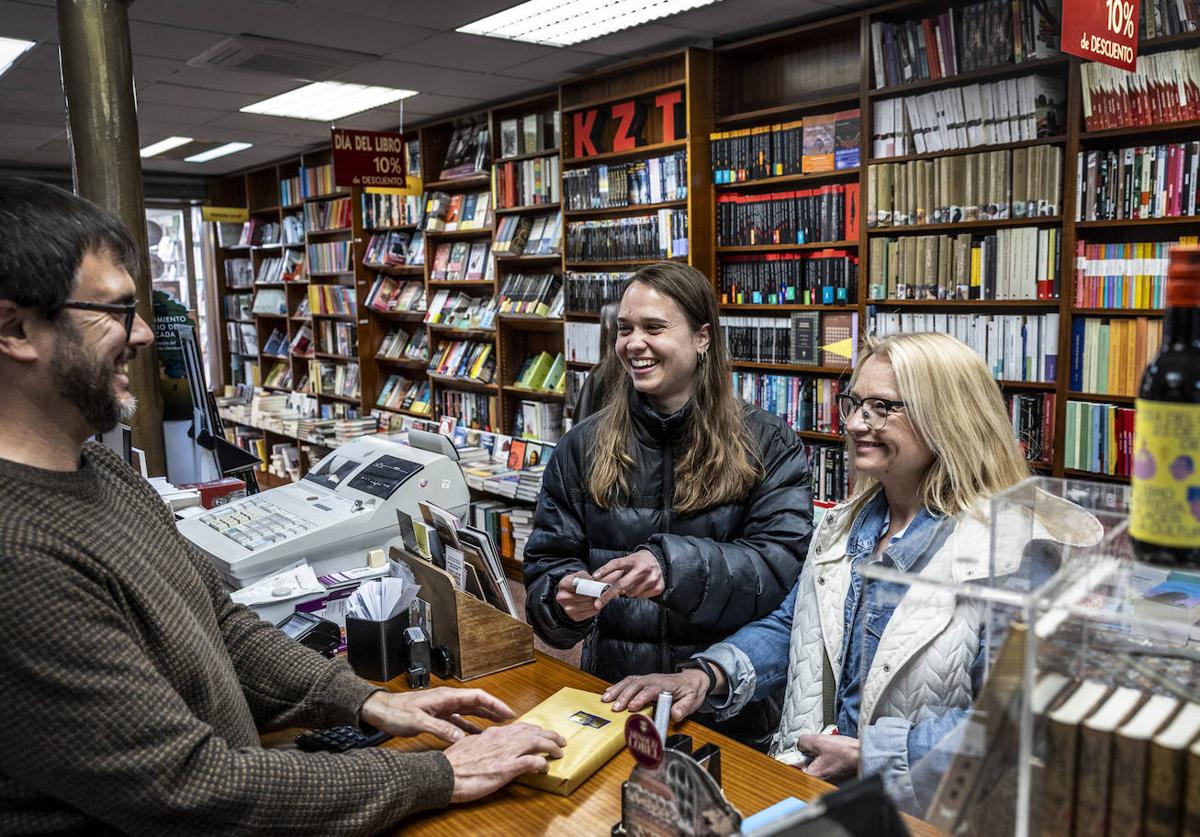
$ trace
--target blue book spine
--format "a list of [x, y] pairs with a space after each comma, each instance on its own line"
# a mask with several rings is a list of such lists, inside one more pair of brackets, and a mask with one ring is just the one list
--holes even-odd
[[1069, 384], [1070, 390], [1074, 392], [1081, 392], [1083, 388], [1083, 365], [1085, 322], [1083, 318], [1073, 318], [1072, 323], [1071, 356], [1071, 366]]

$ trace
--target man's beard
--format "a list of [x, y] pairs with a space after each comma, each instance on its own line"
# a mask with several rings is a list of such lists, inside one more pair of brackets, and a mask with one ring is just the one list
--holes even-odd
[[[88, 426], [98, 433], [108, 432], [134, 415], [137, 407], [136, 397], [120, 398], [113, 388], [112, 378], [115, 372], [112, 362], [100, 357], [89, 356], [83, 346], [83, 336], [75, 327], [64, 319], [59, 322], [51, 366], [57, 392], [63, 398], [77, 408]], [[126, 353], [126, 360], [131, 361], [137, 350], [130, 347]]]

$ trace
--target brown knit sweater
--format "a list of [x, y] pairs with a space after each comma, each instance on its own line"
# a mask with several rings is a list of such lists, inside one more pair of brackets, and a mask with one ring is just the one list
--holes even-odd
[[373, 687], [355, 676], [343, 661], [326, 661], [228, 598], [211, 567], [177, 532], [171, 515], [150, 486], [107, 449], [88, 442], [78, 472], [51, 472], [0, 459], [0, 794], [0, 834], [119, 831], [155, 834], [374, 833], [411, 813], [448, 804], [454, 781], [449, 763], [440, 752], [408, 754], [381, 748], [340, 755], [261, 749], [257, 730], [294, 726], [319, 727], [351, 722]]

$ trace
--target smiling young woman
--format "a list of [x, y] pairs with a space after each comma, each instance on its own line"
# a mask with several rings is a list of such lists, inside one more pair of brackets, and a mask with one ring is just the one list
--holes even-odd
[[[614, 349], [623, 373], [600, 412], [575, 426], [561, 441], [547, 469], [524, 559], [528, 619], [545, 641], [563, 649], [585, 639], [582, 667], [610, 680], [633, 674], [670, 670], [706, 644], [776, 608], [797, 578], [811, 529], [810, 475], [805, 450], [785, 421], [734, 398], [715, 296], [709, 279], [695, 269], [671, 262], [643, 268], [626, 285], [620, 303]], [[777, 694], [762, 700], [725, 730], [749, 742], [765, 736], [777, 720]], [[581, 576], [612, 585], [600, 599], [577, 594], [572, 582]]]

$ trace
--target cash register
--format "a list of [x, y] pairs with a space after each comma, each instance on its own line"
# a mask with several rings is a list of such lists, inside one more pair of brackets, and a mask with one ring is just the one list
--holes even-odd
[[382, 546], [397, 534], [397, 509], [419, 520], [418, 502], [425, 499], [462, 517], [468, 509], [469, 492], [459, 465], [435, 445], [416, 447], [422, 443], [415, 433], [410, 446], [368, 435], [336, 448], [296, 483], [244, 497], [178, 523], [179, 531], [207, 555], [226, 582], [238, 589], [302, 560], [308, 561], [318, 576], [365, 565], [366, 550]]

